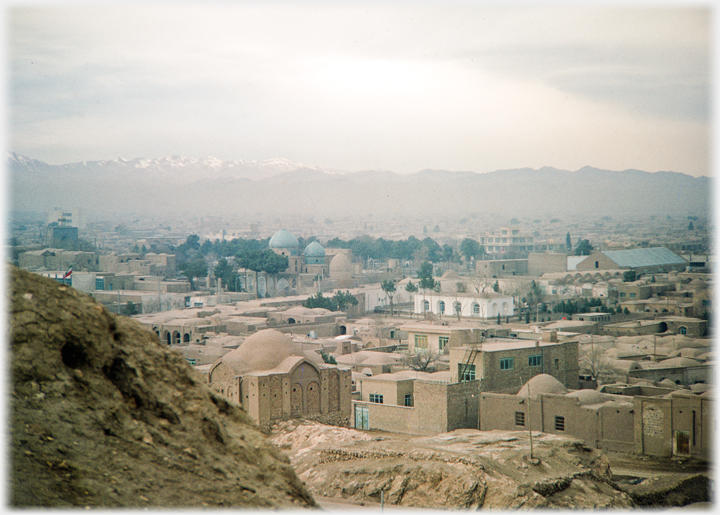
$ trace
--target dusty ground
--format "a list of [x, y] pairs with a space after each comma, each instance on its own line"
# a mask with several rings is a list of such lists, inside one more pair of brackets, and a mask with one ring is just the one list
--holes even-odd
[[182, 357], [161, 345], [153, 335], [128, 318], [112, 316], [88, 296], [50, 280], [14, 268], [10, 273], [11, 286], [9, 418], [10, 436], [9, 503], [11, 507], [258, 507], [306, 507], [317, 506], [296, 475], [286, 457], [277, 451], [243, 411], [234, 407], [208, 389]]
[[384, 505], [440, 509], [506, 509], [551, 507], [574, 508], [627, 508], [633, 505], [629, 496], [612, 485], [607, 458], [574, 439], [534, 432], [532, 459], [530, 455], [529, 437], [526, 432], [481, 432], [474, 430], [459, 430], [431, 437], [415, 437], [371, 434], [307, 422], [287, 422], [277, 425], [273, 441], [289, 454], [298, 474], [313, 495], [325, 502], [380, 503], [382, 490]]
[[458, 508], [508, 509], [523, 508], [613, 508], [687, 506], [707, 508], [708, 495], [707, 464], [691, 460], [652, 459], [617, 453], [606, 455], [587, 448], [575, 439], [533, 433], [533, 457], [540, 461], [530, 460], [528, 432], [484, 432], [462, 430], [433, 437], [421, 437], [377, 431], [359, 431], [298, 421], [277, 424], [272, 441], [289, 454], [296, 470], [321, 507], [333, 511], [348, 509], [381, 510], [380, 491], [386, 509], [419, 508], [439, 509]]

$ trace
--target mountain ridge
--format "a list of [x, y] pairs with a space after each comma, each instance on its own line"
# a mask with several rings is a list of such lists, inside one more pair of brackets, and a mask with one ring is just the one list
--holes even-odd
[[58, 205], [83, 207], [87, 210], [149, 212], [160, 209], [166, 214], [186, 214], [215, 215], [266, 212], [288, 215], [330, 216], [349, 213], [406, 214], [411, 210], [432, 216], [481, 211], [503, 214], [538, 216], [543, 214], [566, 215], [591, 212], [601, 214], [636, 213], [685, 215], [709, 212], [710, 178], [663, 171], [654, 173], [631, 169], [614, 171], [585, 166], [573, 172], [552, 167], [507, 169], [484, 173], [428, 169], [409, 174], [401, 174], [386, 170], [368, 170], [349, 172], [297, 164], [285, 159], [272, 159], [261, 161], [223, 161], [209, 157], [199, 159], [176, 156], [148, 159], [93, 161], [54, 165], [9, 152], [6, 157], [12, 191], [13, 210], [47, 210]]

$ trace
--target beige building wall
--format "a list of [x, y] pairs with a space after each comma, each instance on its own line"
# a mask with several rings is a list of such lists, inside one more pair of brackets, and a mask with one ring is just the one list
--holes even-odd
[[[481, 351], [474, 359], [476, 378], [481, 381], [482, 391], [491, 391], [501, 393], [514, 393], [528, 380], [538, 374], [548, 374], [554, 377], [568, 388], [573, 389], [578, 389], [578, 341], [568, 341], [549, 345], [538, 345], [519, 348], [509, 348], [502, 350], [486, 351], [480, 346]], [[449, 355], [450, 367], [453, 382], [458, 382], [459, 365], [464, 363], [469, 347], [455, 347], [450, 349]], [[501, 369], [501, 360], [506, 358], [513, 358], [514, 365], [513, 369]], [[542, 366], [530, 366], [530, 356], [542, 356]]]
[[[480, 403], [481, 412], [480, 429], [484, 431], [497, 430], [513, 431], [530, 429], [543, 432], [580, 438], [589, 446], [600, 449], [622, 452], [634, 452], [634, 410], [632, 405], [611, 405], [597, 409], [589, 409], [580, 405], [576, 398], [559, 395], [541, 394], [538, 398], [530, 399], [507, 394], [482, 393]], [[556, 426], [556, 417], [562, 418], [559, 422]], [[517, 418], [516, 413], [522, 414]]]
[[539, 277], [546, 273], [567, 272], [567, 254], [562, 253], [530, 253], [528, 257], [528, 275], [535, 277]]
[[603, 270], [613, 270], [619, 268], [616, 263], [600, 252], [597, 251], [590, 254], [587, 258], [576, 265], [576, 270], [580, 271]]

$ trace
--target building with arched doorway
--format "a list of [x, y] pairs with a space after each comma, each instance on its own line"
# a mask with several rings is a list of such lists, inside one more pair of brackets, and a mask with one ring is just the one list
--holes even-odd
[[293, 418], [305, 418], [329, 424], [349, 426], [351, 395], [351, 371], [324, 363], [319, 355], [313, 351], [303, 351], [302, 345], [287, 335], [272, 329], [267, 329], [256, 333], [244, 341], [239, 347], [220, 358], [211, 368], [208, 374], [208, 382], [212, 388], [230, 401], [239, 404], [262, 427], [268, 427], [277, 421]]
[[480, 294], [456, 293], [447, 294], [431, 292], [419, 293], [414, 295], [414, 312], [420, 314], [427, 312], [437, 315], [458, 316], [458, 311], [461, 318], [471, 318], [490, 319], [498, 316], [505, 317], [514, 315], [514, 302], [512, 296], [493, 292]]

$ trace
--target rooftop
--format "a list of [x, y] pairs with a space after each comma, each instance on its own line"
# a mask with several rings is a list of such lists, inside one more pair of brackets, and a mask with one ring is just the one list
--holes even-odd
[[652, 248], [644, 248], [623, 250], [607, 251], [602, 251], [603, 254], [621, 267], [626, 268], [633, 268], [651, 266], [682, 264], [687, 264], [687, 261], [665, 247], [656, 247]]

